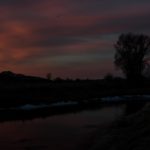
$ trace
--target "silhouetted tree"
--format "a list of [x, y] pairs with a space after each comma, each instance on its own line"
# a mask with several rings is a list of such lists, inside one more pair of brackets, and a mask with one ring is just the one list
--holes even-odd
[[110, 73], [109, 73], [104, 76], [104, 80], [109, 81], [113, 80], [114, 78], [112, 74]]
[[129, 33], [127, 34], [121, 34], [116, 44], [115, 45], [116, 52], [115, 55], [115, 62], [114, 60], [115, 65], [121, 69], [128, 79], [136, 80], [139, 79], [143, 78], [143, 70], [145, 69], [146, 63], [146, 55], [147, 57], [150, 51], [150, 37], [146, 35], [141, 34], [137, 34]]
[[47, 73], [46, 77], [47, 77], [48, 80], [51, 80], [52, 78], [52, 74], [51, 73]]

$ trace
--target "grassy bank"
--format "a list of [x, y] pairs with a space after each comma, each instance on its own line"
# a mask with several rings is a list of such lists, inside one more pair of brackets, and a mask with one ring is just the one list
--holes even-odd
[[150, 148], [150, 103], [147, 104], [147, 105], [137, 112], [129, 115], [125, 116], [118, 121], [114, 123], [111, 127], [106, 129], [102, 131], [100, 129], [98, 130], [94, 140], [91, 147], [88, 149], [93, 150], [149, 150]]

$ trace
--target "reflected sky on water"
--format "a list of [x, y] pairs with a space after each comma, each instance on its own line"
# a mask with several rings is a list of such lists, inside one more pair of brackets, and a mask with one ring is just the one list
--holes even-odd
[[119, 118], [123, 113], [123, 107], [118, 106], [114, 106], [112, 107], [107, 107], [97, 110], [85, 111], [73, 114], [69, 114], [53, 116], [43, 119], [36, 119], [28, 121], [22, 122], [24, 121], [15, 121], [0, 123], [0, 148], [5, 150], [61, 150], [75, 150], [80, 148], [83, 149], [84, 145], [88, 144], [88, 141], [90, 137], [95, 131], [101, 127], [102, 128], [108, 125], [113, 121]]

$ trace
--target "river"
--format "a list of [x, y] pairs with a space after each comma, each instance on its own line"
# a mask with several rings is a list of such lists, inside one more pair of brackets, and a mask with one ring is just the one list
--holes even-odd
[[88, 145], [90, 138], [94, 132], [98, 129], [102, 128], [102, 129], [109, 125], [123, 115], [124, 111], [123, 106], [110, 106], [108, 107], [104, 107], [97, 110], [91, 110], [74, 113], [59, 115], [52, 116], [45, 118], [39, 118], [31, 120], [25, 121], [9, 121], [0, 123], [0, 148], [4, 150], [77, 150], [84, 149]]

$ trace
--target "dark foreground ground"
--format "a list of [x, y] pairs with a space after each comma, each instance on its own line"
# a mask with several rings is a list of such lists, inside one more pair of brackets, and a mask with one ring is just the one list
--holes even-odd
[[92, 137], [93, 139], [88, 149], [91, 150], [149, 150], [150, 148], [150, 103], [148, 103], [142, 109], [135, 113], [128, 115], [125, 116], [116, 122], [114, 122], [112, 126], [102, 131], [103, 130], [99, 129], [98, 130], [94, 136]]
[[77, 102], [82, 104], [86, 102], [91, 103], [92, 103], [96, 100], [102, 101], [100, 100], [104, 97], [114, 96], [135, 95], [150, 95], [150, 79], [144, 79], [135, 81], [131, 81], [121, 78], [110, 78], [90, 80], [89, 79], [85, 80], [75, 79], [77, 80], [67, 79], [62, 79], [58, 78], [53, 80], [50, 80], [43, 78], [28, 76], [20, 74], [16, 74], [10, 71], [5, 71], [0, 73], [0, 108], [5, 108], [16, 107], [21, 106], [27, 104], [32, 104], [36, 105], [43, 104], [50, 104], [58, 102], [76, 101]]
[[16, 80], [0, 80], [0, 108], [4, 108], [15, 107], [27, 104], [32, 104], [36, 105], [43, 104], [50, 104], [58, 102], [60, 102], [75, 101], [79, 103], [83, 103], [87, 102], [91, 103], [98, 99], [100, 102], [103, 97], [121, 96], [128, 95], [150, 95], [150, 80], [146, 80], [142, 82], [130, 82], [124, 79], [104, 80], [63, 80], [49, 81], [45, 79], [39, 80], [21, 80], [17, 78]]

